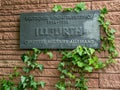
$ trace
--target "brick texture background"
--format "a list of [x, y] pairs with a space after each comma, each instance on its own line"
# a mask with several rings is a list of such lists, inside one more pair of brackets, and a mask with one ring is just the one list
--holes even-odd
[[[90, 74], [87, 74], [86, 76], [89, 80], [88, 84], [89, 86], [89, 90], [120, 90], [120, 0], [0, 0], [0, 79], [3, 75], [7, 77], [7, 75], [13, 72], [14, 65], [20, 68], [18, 70], [22, 73], [21, 67], [24, 66], [20, 58], [21, 54], [22, 54], [26, 51], [19, 48], [19, 44], [20, 22], [20, 14], [24, 12], [47, 12], [51, 11], [51, 8], [56, 4], [60, 4], [64, 6], [65, 7], [74, 7], [76, 3], [82, 2], [81, 1], [86, 3], [88, 9], [91, 10], [96, 10], [106, 7], [108, 8], [109, 12], [106, 16], [107, 20], [110, 20], [112, 25], [110, 26], [113, 27], [116, 29], [115, 37], [116, 37], [115, 43], [116, 43], [117, 50], [119, 53], [118, 59], [117, 57], [116, 59], [117, 63], [110, 66], [103, 70], [96, 71]], [[43, 54], [39, 56], [38, 61], [38, 62], [43, 64], [45, 67], [45, 71], [44, 69], [43, 73], [39, 72], [36, 70], [30, 73], [35, 74], [36, 80], [42, 80], [46, 82], [47, 83], [45, 89], [38, 89], [41, 90], [57, 90], [54, 88], [54, 84], [59, 80], [59, 73], [57, 70], [57, 66], [60, 61], [61, 57], [61, 56], [58, 51], [53, 50], [51, 51], [54, 53], [54, 57], [51, 61], [47, 56]], [[103, 52], [103, 53], [97, 55], [102, 59], [105, 60], [107, 54]]]

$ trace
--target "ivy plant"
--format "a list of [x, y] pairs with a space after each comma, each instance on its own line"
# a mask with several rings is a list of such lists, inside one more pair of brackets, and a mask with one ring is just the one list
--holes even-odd
[[[25, 72], [25, 75], [21, 75], [18, 71], [17, 73], [17, 68], [14, 68], [14, 72], [11, 74], [10, 74], [8, 79], [7, 79], [3, 77], [4, 78], [0, 80], [0, 90], [30, 90], [28, 89], [34, 90], [38, 90], [39, 86], [40, 87], [44, 88], [46, 83], [42, 81], [37, 82], [34, 80], [34, 76], [30, 74], [31, 71], [37, 69], [38, 69], [42, 72], [44, 68], [45, 67], [41, 64], [37, 63], [37, 61], [38, 55], [43, 51], [38, 50], [40, 49], [33, 48], [33, 51], [29, 52], [31, 51], [29, 51], [21, 56], [22, 61], [27, 65], [23, 67], [23, 72]], [[19, 78], [20, 76], [20, 83], [19, 81], [17, 85], [14, 81], [16, 78]], [[51, 53], [52, 52], [46, 52], [51, 59], [53, 56]]]
[[40, 85], [43, 89], [45, 85], [45, 82], [41, 81], [40, 82], [36, 82], [34, 79], [34, 76], [30, 74], [30, 71], [37, 69], [40, 69], [38, 70], [43, 71], [43, 67], [44, 68], [42, 64], [38, 64], [36, 61], [38, 56], [41, 52], [39, 49], [33, 48], [33, 52], [28, 52], [22, 55], [21, 59], [22, 59], [25, 64], [26, 62], [26, 67], [23, 67], [23, 71], [27, 74], [23, 76], [22, 74], [20, 82], [18, 86], [18, 90], [26, 90], [30, 88], [34, 90], [38, 90], [38, 89]]
[[[99, 12], [101, 12], [98, 20], [103, 28], [103, 32], [106, 34], [101, 36], [101, 39], [103, 42], [100, 49], [96, 50], [92, 48], [82, 47], [84, 46], [79, 46], [75, 49], [71, 51], [62, 51], [63, 56], [61, 61], [58, 66], [58, 70], [59, 70], [61, 74], [60, 77], [60, 81], [57, 82], [55, 86], [58, 90], [65, 90], [69, 87], [73, 87], [79, 90], [88, 90], [87, 81], [88, 81], [85, 77], [85, 73], [90, 73], [96, 70], [104, 68], [110, 64], [115, 62], [114, 58], [117, 57], [118, 54], [116, 50], [114, 41], [115, 37], [114, 36], [115, 30], [109, 27], [110, 26], [110, 22], [109, 21], [105, 21], [105, 14], [109, 13], [107, 12], [109, 11], [105, 8], [104, 8]], [[61, 6], [61, 8], [57, 8], [58, 5], [55, 5], [55, 7], [53, 9], [54, 12], [63, 11], [63, 12], [66, 11], [75, 12], [79, 13], [81, 11], [86, 10], [85, 2], [84, 4], [83, 2], [78, 4], [73, 8], [65, 8], [64, 10], [61, 5], [58, 6]], [[99, 53], [102, 51], [108, 52], [108, 60], [107, 60], [104, 62], [103, 62], [97, 57], [96, 52], [100, 52]], [[66, 79], [67, 77], [67, 81]], [[55, 9], [56, 8], [56, 11]]]
[[4, 76], [0, 81], [0, 90], [19, 90], [17, 89], [17, 85], [15, 85], [14, 79], [16, 79], [20, 74], [17, 70], [17, 68], [15, 66], [14, 71], [13, 73], [9, 75], [8, 79], [7, 80]]

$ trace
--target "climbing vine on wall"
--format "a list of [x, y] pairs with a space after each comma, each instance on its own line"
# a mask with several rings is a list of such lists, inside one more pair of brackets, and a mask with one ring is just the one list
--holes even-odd
[[[23, 72], [26, 74], [23, 75], [19, 73], [21, 72], [17, 72], [17, 68], [15, 68], [13, 73], [9, 75], [9, 78], [7, 79], [3, 77], [3, 79], [1, 79], [0, 84], [0, 90], [30, 90], [28, 89], [36, 90], [40, 90], [37, 88], [42, 87], [43, 89], [46, 83], [43, 81], [36, 82], [33, 75], [32, 76], [31, 71], [36, 70], [34, 69], [39, 69], [41, 73], [43, 71], [44, 67], [42, 64], [37, 63], [37, 58], [39, 54], [40, 56], [41, 51], [35, 48], [32, 49], [34, 50], [30, 52], [30, 51], [27, 52], [21, 56], [21, 58], [24, 64], [25, 62], [26, 66], [22, 67], [23, 68]], [[47, 53], [52, 59], [52, 55], [51, 52], [47, 52]], [[18, 85], [15, 83], [15, 80], [17, 79], [19, 80]], [[20, 80], [18, 79], [19, 77], [20, 79]]]
[[[79, 46], [75, 49], [71, 51], [63, 51], [61, 52], [63, 56], [61, 61], [58, 66], [58, 70], [60, 71], [60, 80], [56, 83], [55, 87], [59, 90], [65, 90], [68, 88], [75, 88], [81, 90], [86, 90], [88, 89], [87, 82], [88, 81], [85, 76], [87, 74], [85, 73], [90, 73], [96, 70], [104, 68], [110, 64], [115, 62], [114, 58], [117, 57], [118, 54], [116, 50], [114, 39], [115, 39], [114, 35], [115, 31], [114, 29], [110, 28], [110, 22], [105, 20], [105, 14], [109, 13], [108, 12], [106, 8], [101, 9], [101, 13], [98, 20], [100, 23], [103, 29], [104, 35], [101, 36], [101, 39], [102, 43], [101, 48], [96, 50], [92, 48], [82, 47], [84, 46]], [[27, 90], [29, 89], [36, 90], [40, 87], [44, 88], [44, 87], [46, 83], [43, 81], [36, 82], [33, 75], [32, 76], [31, 71], [36, 70], [34, 69], [39, 69], [41, 73], [43, 71], [44, 67], [42, 64], [37, 63], [37, 61], [36, 61], [38, 56], [42, 51], [35, 48], [34, 47], [32, 52], [28, 52], [22, 55], [21, 60], [27, 65], [23, 67], [23, 69], [24, 75], [21, 75], [19, 71], [18, 73], [16, 66], [14, 69], [14, 72], [8, 76], [7, 80], [4, 76], [0, 81], [0, 90]], [[61, 11], [62, 12], [66, 11], [79, 13], [79, 12], [87, 9], [85, 5], [85, 3], [79, 3], [73, 8], [62, 8], [62, 5], [55, 5], [53, 9], [51, 9], [55, 12]], [[108, 60], [107, 60], [104, 62], [100, 60], [96, 54], [96, 52], [97, 52], [101, 53], [102, 51], [107, 52], [108, 52]], [[51, 52], [47, 52], [45, 49], [44, 52], [45, 53], [52, 59], [53, 55]], [[21, 78], [20, 79], [17, 85], [14, 80], [17, 78]]]
[[[80, 90], [86, 90], [88, 89], [87, 82], [88, 81], [85, 77], [85, 73], [89, 73], [94, 71], [95, 70], [101, 69], [104, 68], [110, 64], [115, 62], [114, 58], [117, 57], [118, 54], [116, 50], [114, 41], [115, 37], [114, 36], [115, 30], [109, 27], [110, 26], [110, 22], [109, 21], [105, 21], [105, 14], [109, 13], [108, 12], [106, 8], [104, 8], [99, 12], [101, 12], [98, 20], [100, 23], [103, 29], [103, 32], [106, 34], [101, 36], [102, 44], [100, 49], [98, 50], [92, 49], [94, 48], [89, 48], [81, 46], [79, 46], [75, 49], [71, 51], [63, 51], [62, 54], [63, 54], [62, 61], [59, 63], [58, 68], [59, 72], [60, 70], [61, 76], [60, 74], [60, 79], [55, 86], [57, 89], [62, 90], [67, 90], [65, 89], [73, 87]], [[51, 9], [55, 12], [62, 11], [62, 12], [67, 11], [79, 13], [81, 11], [86, 10], [86, 8], [85, 3], [80, 3], [76, 5], [75, 8], [65, 8], [63, 9], [61, 5], [55, 5], [53, 9]], [[95, 53], [98, 52], [100, 53], [101, 51], [108, 52], [108, 60], [107, 60], [104, 62], [101, 61]]]

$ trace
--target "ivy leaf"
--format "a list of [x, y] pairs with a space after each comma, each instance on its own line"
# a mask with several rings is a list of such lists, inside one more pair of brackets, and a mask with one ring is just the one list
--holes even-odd
[[39, 49], [35, 48], [33, 48], [34, 53], [39, 54], [41, 51]]
[[10, 90], [10, 87], [5, 87], [5, 90]]
[[42, 81], [41, 80], [38, 84], [43, 88], [44, 88], [46, 83]]
[[89, 65], [95, 64], [93, 63], [95, 62], [94, 59], [90, 58], [89, 61]]
[[32, 57], [33, 60], [36, 60], [38, 55], [37, 54], [33, 54]]
[[84, 65], [84, 63], [82, 62], [77, 62], [78, 67], [83, 67]]
[[68, 11], [72, 12], [73, 10], [73, 8], [64, 8], [64, 11]]
[[86, 9], [85, 3], [84, 2], [80, 2], [82, 3], [77, 4], [75, 8], [74, 7], [74, 11], [78, 12]]
[[107, 8], [104, 7], [101, 11], [102, 14], [107, 14], [108, 12]]
[[75, 77], [75, 75], [74, 75], [69, 72], [67, 74], [70, 78], [74, 79]]
[[27, 73], [30, 72], [30, 69], [26, 67], [23, 67], [23, 71]]
[[63, 79], [65, 78], [65, 75], [60, 75], [60, 78]]
[[90, 48], [89, 49], [91, 55], [96, 51], [94, 49]]
[[32, 88], [35, 88], [36, 90], [37, 86], [37, 83], [33, 81], [31, 81], [30, 85], [34, 87]]
[[25, 76], [21, 76], [21, 82], [24, 83], [26, 79], [26, 77]]
[[23, 62], [27, 62], [29, 59], [29, 57], [25, 54], [23, 54], [21, 58], [22, 58]]
[[77, 49], [77, 53], [81, 56], [83, 52], [83, 48], [80, 46], [79, 46], [75, 49]]
[[37, 67], [38, 67], [40, 71], [42, 71], [44, 67], [42, 64], [38, 64]]
[[112, 34], [114, 34], [116, 32], [115, 29], [111, 29], [110, 32]]
[[91, 72], [92, 72], [93, 68], [94, 67], [88, 66], [86, 66], [85, 69], [86, 71]]
[[55, 5], [52, 10], [55, 12], [61, 11], [62, 10], [62, 6], [60, 5]]
[[66, 86], [65, 82], [59, 82], [54, 86], [60, 90], [66, 90]]
[[64, 61], [63, 63], [62, 61], [58, 66], [60, 67], [64, 67], [65, 65]]
[[51, 52], [47, 52], [47, 54], [50, 58], [51, 60], [53, 57], [53, 53]]
[[18, 90], [18, 88], [17, 87], [13, 87], [13, 90]]

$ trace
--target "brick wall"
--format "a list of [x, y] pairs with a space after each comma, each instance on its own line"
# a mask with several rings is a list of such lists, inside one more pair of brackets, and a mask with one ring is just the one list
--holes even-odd
[[[61, 4], [65, 7], [74, 7], [75, 4], [81, 1], [84, 1], [86, 4], [88, 9], [91, 10], [96, 10], [104, 7], [105, 6], [107, 7], [109, 11], [108, 15], [106, 15], [107, 20], [110, 20], [112, 25], [110, 26], [113, 27], [116, 29], [116, 35], [115, 33], [116, 41], [115, 39], [117, 49], [119, 53], [119, 57], [117, 58], [116, 59], [117, 63], [109, 66], [109, 67], [103, 70], [97, 71], [90, 74], [87, 74], [86, 77], [89, 78], [89, 83], [88, 81], [89, 89], [90, 90], [120, 90], [120, 44], [120, 0], [0, 0], [0, 79], [3, 75], [6, 76], [13, 72], [13, 68], [14, 66], [18, 66], [19, 68], [18, 70], [22, 73], [21, 67], [24, 66], [20, 58], [21, 54], [22, 54], [26, 51], [19, 48], [19, 35], [20, 29], [19, 31], [20, 21], [20, 13], [25, 12], [45, 12], [50, 11], [54, 4]], [[41, 72], [35, 71], [31, 72], [35, 75], [37, 81], [38, 80], [42, 80], [46, 82], [48, 84], [47, 85], [44, 90], [57, 90], [54, 88], [54, 84], [57, 82], [59, 75], [59, 73], [56, 68], [57, 68], [58, 63], [60, 62], [61, 56], [58, 51], [52, 50], [54, 54], [54, 57], [51, 61], [47, 56], [43, 54], [39, 56], [39, 62], [45, 65], [45, 69], [42, 74]], [[99, 57], [104, 60], [107, 55], [108, 54], [103, 52], [102, 54], [98, 54]]]

